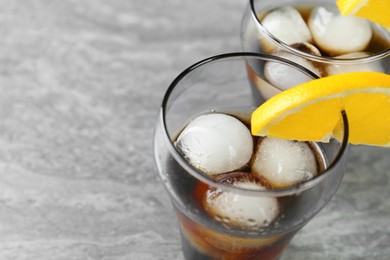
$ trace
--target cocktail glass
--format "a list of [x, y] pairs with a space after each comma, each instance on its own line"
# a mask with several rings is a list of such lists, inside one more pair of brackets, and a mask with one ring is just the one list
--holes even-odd
[[[180, 225], [182, 249], [185, 259], [277, 259], [296, 233], [326, 205], [337, 190], [344, 174], [348, 135], [347, 117], [340, 112], [340, 123], [334, 134], [340, 138], [333, 138], [327, 143], [316, 144], [318, 154], [324, 161], [322, 173], [314, 178], [291, 187], [259, 190], [236, 187], [205, 174], [195, 167], [176, 149], [175, 142], [179, 134], [192, 118], [207, 113], [225, 113], [234, 116], [247, 123], [251, 112], [259, 105], [259, 100], [254, 97], [250, 84], [254, 80], [267, 80], [264, 76], [253, 71], [248, 81], [247, 66], [251, 64], [262, 66], [271, 61], [292, 70], [307, 81], [311, 80], [317, 76], [300, 65], [284, 59], [266, 54], [244, 53], [229, 53], [208, 58], [197, 63], [184, 70], [170, 85], [164, 97], [156, 125], [154, 137], [154, 153], [159, 175], [168, 193]], [[270, 223], [252, 226], [231, 224], [226, 216], [211, 216], [205, 209], [208, 202], [203, 198], [210, 190], [256, 200], [277, 200], [278, 214]], [[253, 207], [262, 207], [261, 203], [254, 203]]]

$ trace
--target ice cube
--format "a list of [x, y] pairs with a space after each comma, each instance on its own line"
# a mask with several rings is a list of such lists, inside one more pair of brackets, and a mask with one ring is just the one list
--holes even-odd
[[243, 123], [234, 117], [225, 114], [217, 113], [212, 113], [199, 116], [189, 123], [186, 128], [182, 131], [177, 140], [176, 145], [177, 149], [185, 156], [192, 165], [205, 173], [212, 175], [228, 172], [238, 169], [246, 165], [251, 158], [253, 150], [253, 139], [249, 130]]
[[312, 55], [318, 56], [322, 56], [320, 51], [312, 44], [307, 42], [303, 42], [301, 43], [296, 43], [291, 45], [291, 47], [292, 47], [303, 52], [305, 52]]
[[[358, 63], [353, 65], [347, 64], [339, 64], [335, 63], [327, 65], [327, 74], [329, 75], [340, 74], [349, 72], [370, 71], [381, 72], [385, 72], [384, 67], [382, 66], [380, 61], [375, 61], [371, 62], [355, 62]], [[364, 52], [355, 52], [351, 53], [338, 56], [335, 58], [346, 59], [350, 59], [366, 57], [370, 56], [370, 53]]]
[[287, 6], [276, 9], [265, 16], [261, 22], [262, 24], [270, 33], [281, 41], [288, 45], [295, 43], [303, 42], [307, 42], [311, 41], [311, 35], [310, 31], [305, 22], [300, 14], [297, 10], [290, 6]]
[[[264, 74], [269, 83], [277, 88], [281, 91], [285, 90], [303, 83], [311, 80], [311, 78], [302, 72], [299, 71], [295, 68], [281, 63], [275, 62], [267, 62], [264, 66]], [[323, 75], [320, 69], [314, 66], [312, 62], [296, 55], [288, 52], [281, 51], [276, 54], [283, 58], [285, 58], [301, 65], [319, 76]]]
[[340, 15], [336, 8], [315, 7], [311, 13], [309, 19], [308, 24], [315, 42], [319, 48], [333, 55], [339, 55], [348, 53], [361, 51], [365, 49], [371, 40], [372, 34], [372, 30], [370, 24], [367, 20], [353, 16], [344, 16]]
[[261, 140], [260, 140], [255, 152], [254, 159], [252, 162], [252, 172], [257, 175], [263, 178], [275, 188], [285, 188], [308, 180], [317, 175], [318, 171], [316, 158], [308, 143], [302, 142], [265, 137]]
[[[277, 216], [279, 212], [278, 202], [276, 198], [257, 195], [252, 196], [250, 195], [245, 195], [229, 191], [223, 191], [216, 189], [212, 189], [207, 192], [204, 202], [204, 207], [209, 214], [218, 220], [230, 226], [237, 226], [248, 229], [263, 227], [269, 225]], [[266, 190], [266, 188], [259, 183], [250, 180], [245, 178], [234, 181], [232, 185], [243, 189], [258, 190]]]

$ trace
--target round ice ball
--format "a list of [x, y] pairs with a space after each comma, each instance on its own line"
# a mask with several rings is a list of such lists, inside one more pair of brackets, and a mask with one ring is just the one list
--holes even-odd
[[253, 161], [252, 162], [252, 172], [257, 175], [263, 178], [275, 188], [284, 188], [289, 187], [310, 179], [317, 175], [318, 171], [316, 158], [312, 150], [308, 144], [304, 142], [292, 141], [266, 137], [260, 141], [256, 149]]
[[317, 47], [316, 48], [313, 44], [306, 42], [302, 42], [300, 43], [296, 43], [291, 45], [294, 49], [307, 53], [316, 56], [322, 56], [321, 52], [319, 51]]
[[[353, 72], [369, 71], [380, 72], [385, 72], [385, 68], [381, 65], [381, 61], [375, 61], [373, 62], [355, 62], [357, 63], [352, 65], [350, 64], [339, 64], [335, 63], [327, 65], [327, 71], [328, 75], [340, 74], [344, 73]], [[350, 53], [338, 56], [335, 58], [346, 59], [350, 59], [361, 58], [370, 56], [370, 53], [364, 52], [352, 52], [354, 53]]]
[[253, 139], [249, 130], [243, 123], [233, 116], [219, 113], [212, 113], [199, 116], [189, 123], [179, 136], [176, 143], [177, 148], [186, 158], [192, 165], [201, 171], [210, 175], [219, 174], [232, 171], [240, 168], [247, 164], [251, 158], [253, 151]]
[[295, 43], [303, 42], [307, 42], [311, 41], [311, 34], [305, 22], [300, 14], [297, 10], [290, 6], [287, 6], [276, 9], [265, 16], [261, 22], [263, 25], [270, 33], [281, 41], [288, 45]]
[[[278, 203], [276, 198], [255, 195], [253, 196], [240, 194], [229, 191], [223, 191], [216, 189], [218, 190], [207, 191], [204, 207], [208, 213], [220, 221], [230, 226], [238, 226], [242, 228], [249, 229], [255, 228], [255, 229], [269, 225], [278, 216], [279, 210]], [[247, 181], [235, 181], [232, 185], [243, 189], [258, 190], [266, 190], [266, 188], [259, 183]]]
[[[275, 62], [267, 62], [264, 66], [264, 75], [270, 84], [282, 91], [306, 82], [312, 79], [307, 75], [302, 72], [296, 70], [296, 68], [281, 63]], [[308, 60], [287, 52], [281, 51], [276, 54], [281, 57], [292, 61], [300, 65], [313, 72], [319, 76], [322, 74], [321, 70], [314, 66], [312, 62]]]
[[337, 9], [321, 7], [315, 7], [311, 13], [308, 21], [308, 25], [310, 29], [315, 42], [322, 49], [333, 55], [339, 55], [352, 52], [356, 52], [364, 50], [368, 45], [372, 36], [372, 30], [369, 21], [364, 19], [352, 16], [346, 16], [340, 15]]

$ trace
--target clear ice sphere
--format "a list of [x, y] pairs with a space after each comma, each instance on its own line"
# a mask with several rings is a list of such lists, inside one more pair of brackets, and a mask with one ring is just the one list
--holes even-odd
[[[285, 90], [311, 80], [311, 78], [302, 72], [299, 71], [295, 68], [281, 63], [275, 62], [267, 62], [264, 66], [264, 75], [270, 84], [277, 88], [281, 91]], [[298, 64], [313, 72], [319, 76], [323, 75], [322, 74], [321, 70], [314, 66], [312, 62], [303, 58], [287, 52], [282, 51], [277, 53], [278, 56], [285, 58]]]
[[234, 117], [225, 114], [217, 113], [212, 113], [199, 116], [189, 123], [180, 134], [175, 144], [177, 149], [182, 153], [194, 167], [207, 174], [212, 175], [219, 174], [239, 169], [248, 163], [251, 158], [253, 151], [253, 140], [249, 129], [240, 121]]
[[[232, 226], [238, 226], [242, 228], [257, 228], [269, 225], [277, 216], [279, 212], [278, 202], [276, 198], [261, 196], [253, 196], [240, 194], [228, 191], [213, 190], [208, 192], [205, 202], [205, 208], [209, 213], [225, 223]], [[238, 181], [233, 184], [234, 186], [245, 189], [258, 190], [266, 190], [266, 188], [258, 183], [246, 181]]]
[[307, 143], [266, 137], [260, 141], [256, 149], [252, 163], [252, 172], [265, 179], [275, 188], [284, 188], [289, 187], [310, 179], [317, 175], [318, 171], [316, 158], [311, 148]]
[[290, 6], [287, 6], [276, 9], [265, 16], [261, 22], [262, 24], [270, 33], [281, 41], [288, 45], [295, 43], [304, 42], [310, 42], [312, 38], [310, 31], [305, 22], [300, 14], [297, 10]]
[[300, 51], [305, 52], [312, 55], [318, 56], [322, 56], [320, 51], [312, 44], [307, 42], [303, 42], [299, 43], [295, 43], [290, 46]]
[[319, 48], [333, 55], [339, 55], [354, 52], [363, 51], [368, 45], [372, 36], [372, 30], [368, 20], [352, 16], [344, 16], [340, 14], [336, 8], [315, 7], [312, 11], [309, 18], [308, 23], [312, 35], [315, 42]]
[[[361, 72], [368, 71], [381, 72], [385, 72], [384, 67], [382, 66], [380, 61], [374, 61], [372, 62], [359, 62], [356, 64], [351, 65], [349, 64], [339, 64], [335, 63], [331, 64], [328, 64], [326, 69], [328, 75], [332, 75], [345, 73], [352, 72]], [[337, 58], [344, 59], [348, 59], [361, 58], [370, 56], [370, 53], [364, 52], [354, 52], [352, 53], [346, 54], [338, 56], [335, 57]]]

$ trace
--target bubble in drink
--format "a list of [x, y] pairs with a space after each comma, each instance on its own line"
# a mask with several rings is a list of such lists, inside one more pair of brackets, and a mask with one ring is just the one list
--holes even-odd
[[240, 121], [234, 117], [224, 114], [214, 113], [199, 116], [189, 123], [186, 127], [180, 134], [175, 144], [177, 148], [187, 159], [192, 165], [201, 171], [210, 175], [219, 174], [239, 169], [247, 164], [251, 158], [253, 150], [253, 140], [249, 129]]
[[274, 36], [279, 39], [286, 44], [289, 45], [296, 43], [305, 42], [310, 42], [312, 38], [310, 31], [302, 17], [298, 11], [294, 8], [290, 6], [286, 6], [274, 10], [266, 15], [262, 21], [263, 26]]
[[[327, 74], [329, 75], [340, 74], [349, 72], [364, 71], [368, 71], [385, 72], [384, 68], [379, 61], [376, 62], [364, 63], [362, 62], [358, 64], [350, 65], [329, 64], [327, 67]], [[351, 53], [338, 56], [335, 58], [344, 59], [350, 59], [366, 57], [370, 56], [372, 54], [365, 52], [355, 52]]]
[[[244, 195], [237, 192], [221, 191], [217, 189], [212, 189], [207, 192], [204, 202], [204, 208], [211, 216], [228, 225], [248, 229], [255, 229], [269, 225], [278, 215], [279, 211], [277, 199], [276, 198], [256, 196]], [[244, 177], [246, 173], [229, 173], [233, 176], [234, 180], [230, 180], [232, 186], [250, 190], [266, 190], [266, 188], [259, 183]], [[241, 175], [242, 178], [238, 178], [234, 175]]]
[[[271, 85], [279, 89], [280, 91], [285, 90], [303, 83], [308, 81], [311, 79], [306, 75], [292, 67], [281, 63], [275, 62], [267, 62], [264, 66], [264, 75], [265, 77]], [[277, 55], [297, 63], [306, 68], [310, 70], [320, 76], [322, 74], [320, 70], [314, 66], [312, 62], [303, 58], [287, 52], [281, 51]]]
[[318, 174], [317, 160], [312, 150], [308, 144], [304, 142], [292, 141], [266, 137], [259, 141], [255, 153], [252, 163], [252, 172], [263, 178], [274, 187], [279, 188], [285, 188], [308, 180], [314, 177]]
[[358, 52], [364, 50], [368, 45], [371, 39], [373, 33], [369, 21], [364, 19], [352, 16], [341, 16], [336, 8], [315, 7], [312, 11], [309, 18], [308, 24], [315, 42], [319, 48], [334, 55], [339, 55], [354, 52]]

